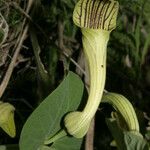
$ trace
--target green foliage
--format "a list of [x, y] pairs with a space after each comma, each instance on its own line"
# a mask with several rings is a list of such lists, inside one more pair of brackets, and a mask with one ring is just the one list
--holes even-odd
[[[139, 109], [147, 109], [144, 103], [149, 103], [149, 98], [150, 94], [148, 89], [150, 88], [148, 73], [150, 63], [149, 62], [149, 55], [150, 43], [149, 36], [150, 32], [149, 27], [149, 17], [150, 12], [148, 11], [148, 7], [150, 2], [145, 0], [134, 0], [130, 1], [126, 0], [120, 0], [120, 9], [118, 17], [118, 24], [116, 30], [112, 34], [110, 38], [109, 46], [108, 51], [108, 57], [107, 61], [108, 69], [106, 87], [107, 89], [122, 93], [124, 95], [125, 95], [135, 103]], [[122, 81], [120, 85], [116, 84]]]
[[[128, 1], [124, 2], [120, 1], [121, 5], [123, 2], [123, 7], [120, 11], [120, 15], [118, 19], [118, 30], [114, 32], [113, 37], [114, 40], [117, 40], [117, 43], [119, 43], [120, 49], [123, 53], [122, 57], [127, 54], [129, 54], [132, 65], [135, 72], [138, 73], [141, 69], [141, 65], [145, 63], [145, 57], [147, 53], [150, 43], [148, 39], [148, 35], [146, 34], [145, 36], [144, 31], [145, 32], [149, 33], [150, 32], [148, 28], [146, 26], [144, 22], [148, 20], [147, 15], [145, 15], [146, 11], [147, 3], [148, 5], [150, 4], [146, 1], [142, 1], [138, 0], [139, 1], [132, 1], [128, 3]], [[113, 48], [116, 47], [115, 45], [111, 47]]]
[[60, 149], [69, 150], [80, 150], [81, 149], [82, 139], [78, 139], [71, 137], [64, 137], [64, 138], [57, 140], [59, 141], [54, 142], [54, 143], [51, 147], [50, 146], [51, 150], [55, 149], [53, 150], [62, 150]]
[[[0, 9], [2, 14], [8, 23], [9, 27], [9, 33], [6, 42], [0, 50], [0, 59], [6, 54], [7, 58], [0, 67], [0, 81], [2, 81], [9, 64], [16, 49], [16, 44], [18, 39], [18, 35], [23, 31], [22, 25], [23, 19], [27, 19], [26, 23], [30, 22], [29, 26], [29, 31], [23, 44], [14, 70], [5, 93], [2, 98], [2, 100], [13, 104], [16, 108], [15, 119], [17, 130], [17, 135], [15, 139], [11, 139], [2, 131], [0, 131], [0, 150], [18, 150], [18, 143], [21, 133], [21, 138], [20, 142], [21, 148], [28, 150], [34, 144], [42, 150], [80, 150], [82, 140], [78, 140], [69, 136], [58, 139], [51, 145], [44, 145], [44, 140], [52, 140], [63, 127], [63, 117], [69, 111], [76, 110], [80, 102], [83, 88], [80, 81], [73, 75], [69, 75], [69, 84], [67, 84], [68, 78], [64, 80], [62, 84], [56, 89], [69, 70], [75, 71], [80, 69], [72, 63], [72, 59], [76, 62], [83, 68], [84, 61], [80, 54], [82, 50], [81, 38], [81, 34], [78, 28], [73, 24], [72, 17], [73, 10], [77, 0], [35, 0], [29, 15], [32, 19], [32, 21], [17, 8], [25, 10], [28, 1], [16, 0], [0, 0]], [[137, 112], [137, 116], [140, 122], [140, 130], [143, 138], [132, 133], [123, 131], [112, 121], [107, 122], [111, 135], [103, 118], [109, 117], [112, 110], [109, 106], [101, 104], [96, 116], [94, 146], [95, 150], [103, 149], [106, 150], [118, 149], [110, 146], [110, 142], [114, 139], [120, 146], [120, 150], [126, 150], [131, 149], [144, 150], [145, 140], [149, 141], [150, 137], [148, 120], [145, 114], [150, 114], [150, 99], [150, 52], [150, 18], [150, 0], [118, 0], [120, 4], [120, 8], [118, 18], [116, 30], [111, 33], [108, 49], [107, 58], [107, 71], [106, 90], [116, 92], [125, 96], [130, 100]], [[59, 111], [60, 107], [60, 103], [65, 107]], [[3, 34], [0, 30], [0, 42]], [[57, 122], [52, 120], [59, 116]], [[84, 81], [82, 72], [79, 73]], [[63, 54], [66, 53], [68, 57]], [[70, 91], [70, 98], [68, 94]], [[84, 150], [84, 143], [82, 147]], [[131, 139], [129, 143], [128, 139]], [[70, 106], [67, 105], [69, 102]], [[23, 131], [21, 132], [23, 126]]]
[[[26, 150], [27, 145], [29, 150], [34, 150], [43, 147], [44, 145], [43, 146], [44, 141], [50, 138], [56, 134], [62, 127], [61, 125], [62, 117], [64, 117], [64, 115], [70, 111], [76, 110], [79, 106], [82, 95], [83, 89], [83, 85], [81, 81], [78, 76], [71, 72], [70, 72], [65, 79], [57, 89], [45, 99], [31, 115], [25, 124], [21, 134], [20, 143], [20, 149], [22, 150]], [[77, 146], [75, 149], [76, 150], [80, 147], [81, 141], [82, 140], [77, 140], [73, 138], [66, 137], [65, 139], [59, 140], [55, 142], [54, 143], [52, 147], [55, 147], [57, 150], [62, 144], [62, 147], [66, 146], [66, 143], [70, 149], [74, 150], [74, 146], [74, 143]]]
[[8, 18], [8, 22], [10, 27], [13, 27], [17, 25], [21, 22], [22, 17], [19, 11], [15, 9], [11, 9], [11, 11]]
[[116, 120], [114, 119], [107, 119], [106, 121], [109, 128], [117, 144], [118, 150], [149, 150], [148, 144], [146, 142], [143, 138], [138, 132], [136, 134], [136, 131], [124, 131], [121, 129], [120, 128], [117, 124]]

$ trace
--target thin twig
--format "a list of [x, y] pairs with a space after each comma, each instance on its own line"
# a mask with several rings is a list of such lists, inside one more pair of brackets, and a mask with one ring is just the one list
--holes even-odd
[[[95, 118], [93, 118], [90, 125], [89, 129], [86, 135], [85, 144], [85, 150], [94, 150], [94, 137], [95, 123]], [[86, 88], [89, 94], [90, 88], [90, 80], [89, 76], [90, 78], [88, 64], [86, 60], [85, 61], [85, 71], [87, 75], [88, 76], [85, 76], [84, 80], [86, 87]]]
[[[73, 50], [71, 50], [67, 48], [66, 47], [64, 44], [64, 37], [63, 33], [64, 29], [64, 25], [59, 19], [58, 24], [58, 37], [59, 41], [58, 39], [58, 45], [61, 50], [62, 50], [62, 54], [66, 57], [69, 58], [69, 59], [77, 68], [81, 70], [81, 71], [86, 77], [86, 73], [76, 61], [70, 57], [72, 51]], [[69, 52], [70, 54], [68, 54]]]
[[13, 56], [10, 64], [7, 70], [3, 80], [0, 86], [0, 98], [1, 98], [8, 84], [13, 71], [16, 63], [17, 58], [23, 43], [27, 33], [28, 29], [28, 25], [27, 24], [22, 35], [22, 38], [21, 38], [18, 46]]
[[85, 143], [85, 150], [93, 150], [94, 148], [94, 134], [95, 122], [95, 118], [93, 118], [91, 122], [91, 123], [90, 127], [86, 136]]
[[69, 56], [66, 52], [63, 51], [63, 53], [68, 59], [69, 57], [69, 60], [82, 72], [86, 77], [86, 73], [76, 61], [70, 57]]
[[22, 13], [30, 22], [31, 23], [41, 32], [46, 39], [50, 39], [49, 38], [47, 35], [39, 25], [31, 18], [29, 14], [22, 9], [16, 2], [12, 2], [12, 4], [11, 5], [16, 9], [20, 11], [20, 13]]
[[20, 11], [20, 13], [21, 13], [27, 18], [31, 21], [32, 21], [32, 19], [28, 13], [29, 12], [25, 12], [16, 2], [12, 2], [11, 5], [16, 9]]

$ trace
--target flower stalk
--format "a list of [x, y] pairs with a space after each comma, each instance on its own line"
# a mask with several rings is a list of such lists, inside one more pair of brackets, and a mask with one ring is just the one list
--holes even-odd
[[72, 112], [68, 114], [65, 118], [65, 126], [69, 134], [73, 135], [74, 137], [79, 138], [83, 137], [87, 132], [92, 119], [94, 116], [96, 112], [102, 97], [103, 92], [105, 83], [106, 71], [106, 64], [107, 44], [109, 39], [110, 33], [116, 26], [116, 20], [119, 6], [117, 1], [111, 0], [81, 0], [76, 4], [73, 15], [73, 20], [75, 24], [81, 28], [83, 45], [85, 56], [87, 60], [89, 69], [90, 77], [90, 88], [89, 95], [86, 106], [85, 107], [82, 112], [76, 111], [78, 112]]

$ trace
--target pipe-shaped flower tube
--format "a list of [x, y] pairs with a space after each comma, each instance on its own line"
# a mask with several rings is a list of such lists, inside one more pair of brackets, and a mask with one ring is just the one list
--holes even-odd
[[87, 132], [91, 121], [96, 112], [97, 109], [101, 100], [101, 99], [103, 92], [105, 83], [106, 69], [106, 57], [107, 43], [109, 39], [110, 32], [116, 27], [116, 21], [118, 10], [119, 5], [117, 1], [111, 0], [81, 0], [76, 4], [73, 15], [73, 20], [75, 24], [81, 28], [83, 45], [85, 56], [87, 60], [89, 69], [90, 77], [90, 88], [89, 95], [86, 106], [82, 112], [76, 111], [78, 112], [72, 112], [68, 114], [65, 118], [65, 126], [69, 134], [73, 135], [74, 137], [79, 138], [83, 137]]
[[115, 93], [107, 92], [109, 93], [104, 94], [102, 98], [102, 102], [107, 103], [108, 103], [113, 106], [118, 113], [121, 114], [121, 115], [125, 121], [125, 122], [127, 125], [129, 131], [134, 131], [139, 132], [139, 125], [138, 120], [136, 114], [132, 105], [123, 95]]

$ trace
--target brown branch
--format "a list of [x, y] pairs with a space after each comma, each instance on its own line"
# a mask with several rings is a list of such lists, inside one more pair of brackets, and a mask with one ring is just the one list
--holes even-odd
[[[83, 73], [86, 77], [86, 74], [84, 70], [83, 68], [82, 70], [82, 68], [75, 60], [70, 57], [70, 56], [72, 52], [72, 50], [67, 48], [64, 44], [64, 37], [63, 33], [64, 29], [64, 25], [59, 19], [58, 24], [58, 47], [63, 51], [61, 51], [64, 56], [68, 58], [69, 58], [69, 60]], [[64, 60], [63, 59], [62, 56], [61, 54], [60, 59]]]
[[[86, 135], [85, 142], [85, 150], [94, 150], [94, 136], [95, 122], [95, 118], [93, 118], [90, 125], [89, 129]], [[90, 84], [90, 80], [89, 76], [90, 78], [88, 64], [85, 58], [85, 69], [86, 75], [84, 81], [85, 79], [85, 83], [88, 93], [89, 93]]]
[[72, 58], [70, 58], [68, 54], [64, 51], [63, 50], [63, 55], [65, 55], [68, 59], [69, 57], [69, 60], [82, 72], [86, 77], [86, 72], [85, 72], [83, 68], [82, 70], [82, 67]]
[[21, 38], [16, 50], [12, 58], [11, 63], [10, 63], [5, 75], [3, 80], [0, 86], [0, 98], [1, 98], [9, 82], [11, 76], [14, 69], [17, 58], [21, 48], [26, 36], [28, 29], [28, 25], [27, 25], [24, 30], [22, 36], [22, 38]]
[[95, 118], [93, 118], [91, 122], [91, 123], [90, 127], [86, 136], [85, 143], [85, 150], [94, 150], [94, 134], [95, 122]]

